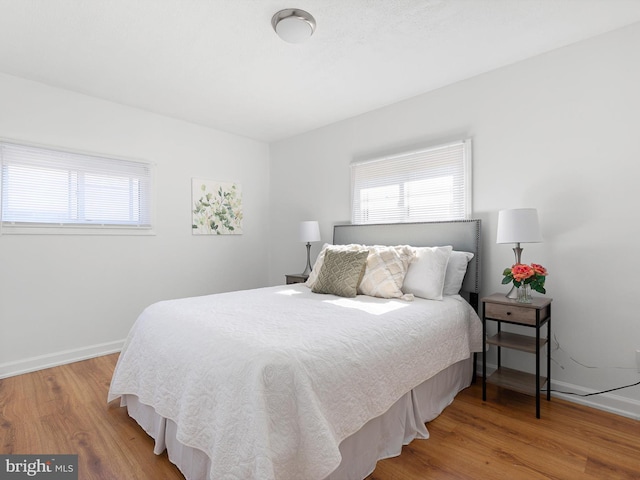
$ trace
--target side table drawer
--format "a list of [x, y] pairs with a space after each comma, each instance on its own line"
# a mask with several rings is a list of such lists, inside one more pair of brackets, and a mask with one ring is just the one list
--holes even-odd
[[[535, 326], [536, 324], [536, 309], [511, 305], [505, 305], [493, 303], [485, 303], [485, 309], [484, 313], [485, 317], [493, 319]], [[541, 320], [546, 317], [541, 316]]]
[[286, 277], [286, 284], [291, 284], [304, 283], [308, 279], [308, 275], [300, 274], [288, 274], [284, 277]]

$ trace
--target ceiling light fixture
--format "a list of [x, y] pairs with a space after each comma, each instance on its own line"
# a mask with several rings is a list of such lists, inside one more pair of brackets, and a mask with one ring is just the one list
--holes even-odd
[[311, 14], [303, 10], [297, 9], [285, 9], [276, 13], [272, 18], [271, 22], [274, 30], [281, 39], [289, 43], [300, 43], [308, 39], [314, 33], [316, 26], [315, 20]]

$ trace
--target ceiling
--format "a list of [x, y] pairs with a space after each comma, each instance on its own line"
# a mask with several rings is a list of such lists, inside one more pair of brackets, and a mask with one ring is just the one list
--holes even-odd
[[[0, 0], [0, 72], [36, 81], [267, 142], [279, 140], [388, 105], [450, 84], [626, 25], [640, 21], [640, 0], [294, 0]], [[308, 10], [318, 22], [315, 34], [304, 44], [288, 44], [277, 37], [269, 23], [273, 14], [286, 7]]]

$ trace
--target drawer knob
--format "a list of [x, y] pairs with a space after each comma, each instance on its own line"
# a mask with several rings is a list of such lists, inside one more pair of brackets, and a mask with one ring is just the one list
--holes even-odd
[[511, 313], [512, 312], [508, 311], [506, 312], [507, 316], [511, 315]]

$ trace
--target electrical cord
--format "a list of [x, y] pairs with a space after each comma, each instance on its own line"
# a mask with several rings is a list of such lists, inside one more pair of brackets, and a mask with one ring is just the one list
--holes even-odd
[[[631, 387], [640, 385], [640, 381], [633, 384], [617, 387], [601, 391], [584, 394], [577, 393], [573, 392], [568, 392], [557, 390], [552, 389], [549, 391], [563, 394], [572, 395], [583, 397], [587, 397], [589, 396], [607, 393], [618, 390]], [[541, 393], [547, 390], [545, 389], [541, 389]]]
[[[572, 356], [561, 347], [555, 333], [553, 335], [553, 342], [554, 344], [553, 349], [563, 352], [568, 358], [570, 360], [584, 368], [591, 369], [598, 369], [605, 368], [609, 369], [628, 370], [635, 370], [635, 367], [606, 366], [598, 366], [588, 365], [578, 360]], [[560, 368], [564, 370], [564, 366], [557, 361], [555, 359], [551, 358], [552, 361], [557, 364]]]
[[[607, 393], [615, 391], [640, 385], [640, 381], [635, 383], [617, 387], [601, 391], [582, 394], [581, 393], [569, 392], [551, 389], [550, 391], [552, 392], [583, 397], [585, 397]], [[600, 367], [587, 365], [575, 359], [564, 350], [562, 348], [555, 334], [553, 335], [554, 345], [554, 350], [558, 350], [564, 352], [570, 360], [583, 367], [591, 369], [604, 368], [609, 368], [627, 370], [634, 369], [631, 367]], [[559, 362], [552, 358], [550, 360], [557, 364], [561, 369], [565, 369]], [[541, 391], [546, 391], [546, 389], [541, 389]]]

